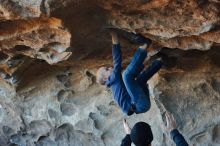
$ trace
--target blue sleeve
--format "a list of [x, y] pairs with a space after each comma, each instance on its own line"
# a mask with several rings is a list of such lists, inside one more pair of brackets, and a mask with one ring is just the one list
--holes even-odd
[[119, 146], [131, 146], [131, 142], [132, 142], [130, 138], [130, 136], [131, 135], [127, 134], [122, 141], [121, 145]]
[[112, 49], [113, 62], [114, 66], [114, 71], [117, 72], [121, 72], [121, 62], [122, 64], [121, 50], [120, 44], [113, 44]]
[[177, 129], [175, 129], [170, 132], [171, 138], [172, 138], [176, 145], [177, 146], [189, 146], [185, 139], [184, 138], [179, 132]]

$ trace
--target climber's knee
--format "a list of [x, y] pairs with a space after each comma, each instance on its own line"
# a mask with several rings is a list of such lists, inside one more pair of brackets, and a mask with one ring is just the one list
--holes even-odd
[[150, 110], [151, 107], [151, 103], [149, 102], [141, 102], [143, 103], [135, 104], [134, 106], [134, 110], [136, 114], [144, 113]]

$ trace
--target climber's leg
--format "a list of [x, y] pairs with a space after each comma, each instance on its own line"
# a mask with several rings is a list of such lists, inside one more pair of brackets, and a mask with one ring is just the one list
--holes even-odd
[[[140, 74], [138, 76], [135, 82], [142, 88], [143, 93], [141, 94], [145, 95], [144, 103], [145, 105], [144, 110], [141, 102], [139, 105], [139, 102], [136, 101], [136, 107], [142, 107], [141, 111], [146, 111], [150, 109], [151, 104], [150, 101], [149, 90], [147, 82], [156, 72], [158, 72], [162, 65], [161, 61], [157, 60], [155, 60], [149, 67]], [[141, 93], [141, 91], [137, 91], [140, 93]], [[143, 102], [143, 100], [140, 101]], [[137, 110], [140, 111], [140, 110], [141, 109]], [[130, 83], [133, 84], [135, 83]], [[136, 90], [138, 89], [133, 89]]]
[[143, 84], [147, 84], [146, 83], [153, 75], [159, 71], [162, 66], [162, 62], [159, 60], [154, 60], [147, 69], [142, 72], [142, 73], [138, 75], [137, 79], [139, 82], [139, 83]]
[[149, 110], [150, 108], [150, 106], [149, 95], [144, 92], [143, 89], [139, 83], [136, 79], [136, 78], [142, 70], [144, 67], [143, 62], [147, 55], [146, 47], [147, 47], [146, 45], [139, 48], [134, 55], [133, 58], [131, 62], [126, 69], [123, 74], [123, 80], [126, 88], [128, 92], [131, 97], [133, 110], [136, 113], [143, 113]]
[[141, 84], [135, 79], [134, 75], [129, 72], [129, 70], [125, 70], [123, 74], [123, 80], [126, 88], [128, 92], [131, 97], [132, 107], [134, 112], [138, 114], [139, 113], [143, 113], [149, 110], [150, 108], [150, 103], [149, 94], [146, 94], [147, 92], [143, 90], [143, 88]]
[[142, 45], [144, 46], [140, 46], [135, 53], [129, 65], [127, 66], [126, 71], [127, 72], [130, 74], [132, 74], [133, 78], [137, 77], [138, 74], [142, 71], [144, 67], [143, 62], [145, 59], [147, 55], [147, 53], [146, 49], [147, 45]]

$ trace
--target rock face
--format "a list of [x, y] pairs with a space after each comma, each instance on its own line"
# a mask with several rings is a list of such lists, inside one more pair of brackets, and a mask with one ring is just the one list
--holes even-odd
[[0, 57], [0, 65], [1, 77], [13, 84], [19, 80], [13, 75], [16, 71], [21, 72], [28, 66], [31, 59], [27, 59], [27, 57], [44, 60], [50, 64], [53, 64], [68, 59], [72, 52], [66, 52], [66, 50], [70, 45], [70, 40], [71, 36], [69, 32], [63, 29], [62, 20], [55, 18], [49, 18], [46, 13], [42, 13], [40, 9], [42, 7], [46, 9], [47, 5], [43, 1], [41, 7], [41, 1], [19, 1], [15, 0], [9, 1], [1, 0], [0, 3]]
[[[31, 66], [26, 70], [17, 90], [17, 92], [5, 82], [2, 90], [7, 91], [5, 97], [1, 96], [1, 104], [2, 108], [1, 117], [1, 124], [2, 130], [1, 137], [2, 145], [7, 145], [9, 141], [18, 145], [33, 145], [54, 146], [69, 145], [73, 146], [84, 145], [110, 146], [119, 145], [121, 140], [125, 134], [123, 130], [122, 123], [123, 114], [111, 96], [111, 92], [105, 88], [96, 84], [94, 75], [96, 70], [82, 67], [58, 66], [50, 66], [46, 63], [32, 62]], [[173, 113], [177, 121], [180, 130], [188, 141], [190, 145], [201, 146], [213, 145], [215, 146], [219, 145], [219, 108], [220, 96], [219, 75], [220, 65], [218, 61], [219, 52], [217, 47], [205, 52], [195, 51], [184, 51], [167, 49], [163, 49], [160, 54], [164, 59], [164, 66], [159, 73], [154, 76], [149, 82], [152, 106], [148, 113], [127, 117], [131, 126], [140, 121], [144, 121], [149, 123], [153, 130], [154, 137], [153, 145], [160, 146], [169, 146], [174, 144], [169, 138], [169, 134], [163, 132], [160, 126], [163, 122], [163, 113], [165, 108]]]
[[67, 52], [63, 53], [70, 44], [70, 34], [60, 28], [62, 25], [60, 20], [55, 18], [32, 18], [34, 19], [25, 20], [5, 21], [1, 22], [1, 27], [2, 29], [0, 33], [1, 34], [0, 43], [2, 52], [10, 56], [22, 55], [45, 60], [50, 64], [56, 63], [60, 61], [68, 58], [71, 53]]
[[154, 88], [154, 92], [155, 98], [159, 104], [160, 111], [164, 111], [164, 108], [173, 112], [179, 124], [179, 127], [191, 143], [191, 145], [207, 146], [208, 145], [218, 145], [218, 136], [217, 131], [219, 123], [219, 112], [220, 108], [218, 104], [220, 98], [219, 93], [219, 63], [215, 64], [218, 59], [214, 57], [219, 56], [218, 47], [207, 52], [203, 53], [195, 51], [190, 51], [186, 53], [178, 50], [179, 54], [174, 51], [163, 50], [166, 55], [167, 53], [167, 62], [165, 64], [169, 62], [170, 59], [176, 59], [175, 63], [169, 66], [167, 66], [166, 70], [161, 71], [159, 76], [152, 80], [151, 84]]
[[178, 48], [186, 50], [191, 49], [195, 49], [206, 50], [210, 48], [213, 42], [218, 43], [218, 38], [213, 37], [218, 34], [219, 16], [219, 2], [213, 1], [208, 1], [190, 0], [186, 1], [170, 0], [165, 0], [143, 1], [113, 1], [103, 2], [106, 9], [112, 11], [112, 18], [111, 20], [112, 24], [121, 28], [141, 33], [148, 37], [149, 37], [156, 41], [162, 45], [171, 48]]
[[[140, 121], [148, 122], [152, 128], [154, 136], [153, 146], [171, 146], [175, 144], [169, 139], [169, 134], [163, 132], [160, 126], [164, 121], [164, 113], [165, 109], [171, 112], [177, 120], [178, 128], [185, 137], [189, 144], [195, 146], [220, 146], [220, 78], [219, 45], [220, 41], [219, 18], [220, 2], [216, 0], [189, 0], [185, 1], [173, 0], [139, 0], [135, 1], [99, 0], [0, 0], [0, 146], [105, 146], [111, 146], [120, 145], [121, 140], [125, 135], [122, 125], [122, 118], [127, 117], [131, 126]], [[160, 72], [148, 81], [150, 89], [152, 106], [149, 112], [129, 117], [125, 116], [114, 101], [108, 88], [97, 85], [95, 81], [95, 74], [98, 67], [105, 64], [111, 64], [111, 41], [108, 35], [103, 31], [104, 27], [110, 25], [128, 31], [134, 31], [150, 38], [165, 48], [157, 55], [163, 58], [164, 65]], [[137, 46], [121, 39], [122, 50], [124, 59], [123, 66], [128, 64], [134, 51]]]
[[1, 35], [0, 40], [1, 60], [0, 69], [3, 75], [4, 80], [8, 78], [7, 76], [11, 76], [16, 70], [24, 64], [29, 64], [25, 61], [25, 57], [35, 58], [44, 60], [48, 62], [49, 64], [53, 64], [66, 59], [71, 55], [71, 52], [65, 52], [66, 48], [70, 46], [70, 39], [71, 35], [66, 31], [61, 28], [62, 24], [61, 25], [61, 20], [54, 18], [47, 18], [42, 17], [38, 18], [34, 18], [26, 20], [25, 19], [10, 21], [12, 20], [4, 21], [0, 22], [0, 28], [1, 26], [0, 35]]
[[[55, 146], [53, 145], [62, 146], [70, 145], [73, 146], [78, 146], [82, 145], [89, 146], [95, 145], [99, 146], [110, 145], [119, 145], [124, 133], [122, 123], [123, 114], [113, 100], [109, 91], [102, 87], [96, 84], [93, 76], [94, 70], [88, 70], [84, 68], [51, 67], [45, 63], [39, 64], [37, 63], [32, 65], [24, 74], [29, 76], [22, 80], [16, 95], [17, 96], [8, 101], [8, 106], [1, 105], [8, 110], [11, 105], [13, 109], [8, 113], [4, 113], [4, 117], [15, 119], [17, 116], [16, 124], [7, 123], [7, 119], [3, 118], [1, 122], [4, 128], [2, 134], [4, 137], [1, 144], [6, 146], [9, 141], [18, 145], [26, 145]], [[152, 107], [149, 113], [133, 116], [128, 119], [132, 125], [140, 120], [149, 122], [153, 125], [160, 125], [162, 122], [160, 115], [160, 111], [152, 99]], [[161, 129], [157, 126], [151, 126], [155, 134], [155, 145], [159, 145], [162, 140], [162, 134]], [[66, 86], [66, 82], [70, 82], [71, 86]], [[60, 80], [60, 76], [65, 77], [65, 80]], [[13, 112], [18, 114], [15, 116], [10, 114]], [[39, 74], [42, 70], [45, 74]], [[35, 69], [40, 67], [41, 71]], [[155, 118], [148, 118], [152, 116], [153, 114]], [[36, 80], [29, 80], [34, 77]], [[83, 81], [83, 82], [75, 82], [78, 80]], [[16, 103], [16, 105], [12, 105], [10, 104]], [[21, 110], [14, 109], [16, 107]]]

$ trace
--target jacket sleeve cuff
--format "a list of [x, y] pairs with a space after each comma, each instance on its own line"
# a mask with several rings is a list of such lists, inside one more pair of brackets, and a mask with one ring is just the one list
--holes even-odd
[[173, 129], [170, 133], [172, 140], [177, 134], [178, 136], [179, 132], [177, 129]]
[[113, 47], [120, 47], [120, 43], [116, 44], [112, 44]]
[[126, 139], [127, 142], [130, 143], [132, 142], [130, 136], [130, 134], [127, 134], [124, 139]]
[[121, 145], [119, 146], [131, 146], [131, 144], [132, 142], [129, 134], [127, 134], [122, 141]]

